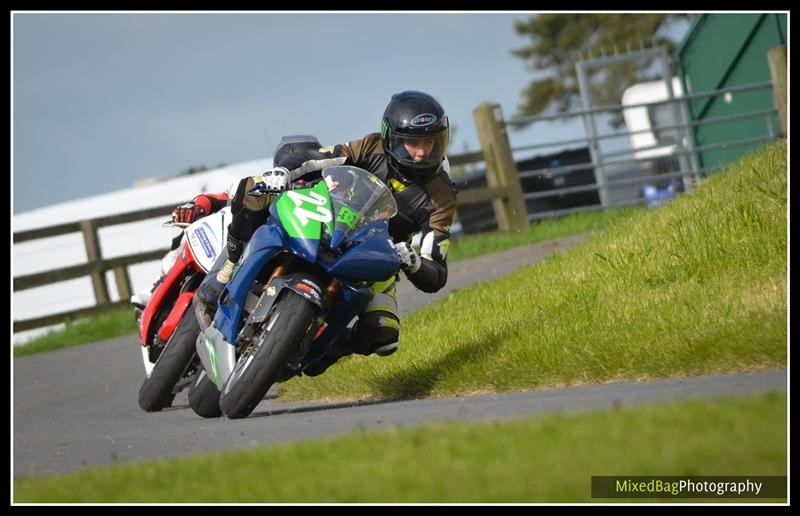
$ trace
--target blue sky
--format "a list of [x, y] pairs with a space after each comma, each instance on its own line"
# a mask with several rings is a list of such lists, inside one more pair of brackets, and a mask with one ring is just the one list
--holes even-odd
[[[70, 200], [126, 188], [144, 178], [169, 176], [193, 166], [236, 163], [269, 157], [282, 134], [315, 133], [325, 145], [359, 138], [378, 129], [380, 118], [391, 94], [408, 89], [424, 90], [439, 99], [457, 130], [450, 147], [450, 154], [479, 149], [471, 111], [484, 100], [500, 103], [506, 118], [515, 114], [522, 90], [534, 76], [511, 51], [529, 43], [513, 30], [513, 19], [526, 19], [532, 13], [443, 13], [439, 14], [327, 13], [305, 14], [269, 13], [104, 13], [54, 14], [14, 13], [13, 20], [13, 208], [15, 214], [63, 200]], [[514, 146], [582, 136], [579, 124], [540, 124], [510, 137]]]

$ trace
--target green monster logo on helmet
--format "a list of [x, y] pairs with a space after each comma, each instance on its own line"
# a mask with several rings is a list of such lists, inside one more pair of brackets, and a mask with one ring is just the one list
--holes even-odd
[[388, 137], [389, 129], [389, 125], [385, 117], [381, 122], [380, 132], [383, 139], [389, 138]]

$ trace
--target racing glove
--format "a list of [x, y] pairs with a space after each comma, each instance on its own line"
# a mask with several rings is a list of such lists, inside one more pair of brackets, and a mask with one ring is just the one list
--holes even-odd
[[412, 246], [405, 242], [400, 242], [394, 246], [401, 263], [401, 268], [408, 274], [412, 274], [418, 271], [421, 266], [421, 260]]
[[175, 208], [172, 213], [172, 219], [175, 224], [188, 225], [205, 216], [206, 215], [204, 207], [198, 205], [193, 202], [188, 202]]
[[286, 190], [288, 187], [290, 175], [287, 168], [278, 166], [269, 170], [263, 174], [264, 188], [267, 191], [276, 192]]

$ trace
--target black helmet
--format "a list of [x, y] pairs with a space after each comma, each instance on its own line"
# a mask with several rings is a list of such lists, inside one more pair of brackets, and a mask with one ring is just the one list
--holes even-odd
[[300, 151], [311, 150], [319, 150], [322, 146], [317, 138], [312, 135], [293, 135], [282, 137], [274, 152], [273, 159], [274, 164], [282, 163], [286, 157]]
[[[381, 124], [381, 133], [384, 148], [389, 164], [400, 174], [411, 180], [426, 180], [435, 174], [440, 168], [447, 151], [449, 136], [449, 124], [443, 108], [431, 95], [417, 91], [405, 91], [394, 95], [385, 110]], [[405, 145], [410, 140], [432, 140], [433, 146], [431, 152], [423, 159], [416, 161], [410, 156]]]

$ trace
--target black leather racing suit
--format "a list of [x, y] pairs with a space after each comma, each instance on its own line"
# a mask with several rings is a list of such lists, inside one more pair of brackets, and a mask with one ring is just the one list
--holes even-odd
[[[391, 188], [398, 207], [398, 214], [390, 220], [389, 232], [395, 242], [410, 241], [414, 234], [421, 232], [420, 258], [421, 266], [416, 272], [407, 274], [408, 279], [420, 290], [431, 293], [440, 290], [447, 282], [446, 256], [449, 243], [449, 234], [456, 208], [456, 190], [448, 175], [449, 166], [446, 160], [436, 173], [419, 181], [412, 181], [390, 168], [383, 147], [383, 143], [379, 133], [372, 133], [361, 139], [338, 145], [294, 153], [275, 165], [284, 167], [290, 171], [290, 180], [313, 178], [326, 166], [343, 165], [354, 165], [373, 173]], [[384, 345], [397, 341], [399, 334], [399, 319], [396, 313], [396, 300], [393, 280], [382, 292], [376, 292], [376, 299], [359, 319], [353, 339], [356, 352], [368, 354]], [[246, 195], [260, 177], [242, 179], [232, 201], [233, 216], [228, 235], [243, 242], [248, 241], [257, 227], [266, 222], [267, 208], [275, 196], [252, 197]], [[229, 258], [238, 262], [239, 255], [232, 256], [229, 244]]]

